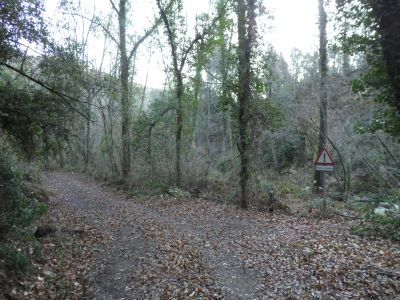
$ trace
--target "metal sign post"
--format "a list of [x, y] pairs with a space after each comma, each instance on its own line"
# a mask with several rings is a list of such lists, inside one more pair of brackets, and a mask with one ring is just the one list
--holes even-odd
[[315, 162], [315, 166], [316, 170], [321, 172], [322, 182], [323, 195], [323, 199], [324, 211], [326, 208], [326, 203], [327, 181], [327, 172], [333, 172], [334, 168], [336, 164], [332, 156], [328, 151], [326, 148], [323, 148]]

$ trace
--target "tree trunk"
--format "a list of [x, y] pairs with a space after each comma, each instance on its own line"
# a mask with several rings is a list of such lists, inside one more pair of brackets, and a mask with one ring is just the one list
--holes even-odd
[[232, 147], [231, 129], [230, 126], [230, 118], [229, 111], [227, 112], [223, 111], [222, 113], [221, 111], [222, 116], [223, 130], [223, 134], [222, 153], [225, 154], [226, 154], [231, 151]]
[[[342, 73], [345, 77], [349, 76], [351, 69], [350, 62], [350, 58], [349, 54], [345, 52], [346, 53], [343, 53], [342, 69]], [[347, 20], [345, 20], [343, 25], [344, 29], [344, 38], [346, 39], [349, 28], [349, 24], [348, 24]]]
[[118, 17], [119, 21], [119, 33], [120, 69], [121, 93], [121, 104], [122, 126], [122, 178], [126, 187], [129, 183], [129, 181], [131, 166], [131, 160], [130, 137], [130, 110], [131, 110], [129, 98], [129, 60], [127, 52], [126, 41], [126, 8], [127, 0], [120, 0], [119, 7], [119, 13]]
[[59, 165], [61, 169], [63, 169], [65, 165], [65, 161], [63, 145], [63, 141], [60, 140], [60, 138], [57, 138], [57, 142], [59, 155]]
[[191, 122], [194, 129], [193, 129], [191, 145], [192, 145], [192, 149], [196, 149], [197, 121], [198, 121], [199, 113], [199, 106], [201, 95], [201, 93], [200, 95], [202, 83], [201, 85], [202, 79], [202, 75], [201, 75], [203, 63], [202, 51], [199, 46], [197, 49], [196, 58], [196, 65], [194, 81], [193, 93], [193, 97], [195, 102], [195, 104], [192, 115], [191, 116]]
[[383, 51], [390, 81], [394, 94], [396, 103], [394, 103], [397, 109], [397, 113], [400, 114], [400, 2], [397, 0], [369, 0], [373, 9], [374, 14], [378, 24], [378, 31], [381, 36], [381, 44]]
[[[222, 97], [222, 101], [225, 102], [228, 97], [228, 72], [227, 68], [228, 62], [228, 48], [226, 39], [225, 34], [225, 28], [224, 19], [220, 19], [218, 35], [221, 40], [220, 51], [220, 66], [221, 79]], [[227, 111], [222, 111], [223, 133], [223, 154], [225, 154], [232, 150], [232, 143], [230, 125], [230, 111], [229, 106]], [[221, 15], [225, 13], [224, 9], [226, 9], [222, 3], [218, 6], [219, 12]]]
[[183, 107], [182, 103], [183, 89], [183, 83], [182, 76], [181, 72], [176, 72], [176, 81], [177, 79], [176, 88], [177, 105], [176, 110], [176, 123], [177, 121], [176, 128], [176, 162], [175, 166], [176, 172], [176, 184], [179, 188], [181, 185], [181, 145], [182, 139], [183, 117]]
[[[327, 129], [327, 91], [326, 86], [328, 66], [327, 51], [327, 39], [326, 32], [327, 20], [327, 16], [324, 7], [324, 0], [319, 0], [319, 28], [320, 38], [319, 63], [320, 67], [319, 94], [320, 105], [319, 109], [320, 121], [319, 129], [318, 150], [318, 155], [322, 150], [326, 143]], [[322, 187], [322, 172], [318, 171], [315, 171], [315, 187], [317, 191]]]
[[176, 109], [176, 131], [175, 135], [176, 145], [176, 159], [175, 163], [176, 179], [176, 186], [181, 187], [181, 145], [182, 139], [183, 117], [183, 108], [182, 99], [184, 90], [183, 83], [182, 72], [179, 66], [176, 39], [175, 35], [171, 28], [170, 23], [167, 16], [165, 11], [161, 5], [160, 0], [157, 0], [157, 5], [159, 9], [163, 22], [165, 26], [171, 50], [172, 59], [173, 63], [173, 67], [174, 75], [176, 83], [176, 102], [177, 100]]
[[45, 169], [49, 170], [49, 148], [48, 133], [48, 129], [45, 127], [42, 128], [43, 140], [43, 156], [45, 165]]
[[239, 141], [238, 146], [240, 154], [240, 182], [241, 192], [240, 207], [246, 209], [248, 206], [248, 190], [249, 168], [249, 150], [250, 146], [249, 121], [250, 116], [249, 112], [251, 93], [251, 55], [252, 45], [255, 33], [255, 0], [242, 0], [238, 0], [237, 10], [238, 22], [238, 38], [239, 46], [238, 50], [239, 64], [239, 68], [238, 72], [239, 76], [238, 97], [239, 103]]
[[90, 161], [91, 151], [91, 138], [90, 140], [91, 134], [91, 112], [92, 98], [90, 97], [88, 98], [87, 109], [87, 116], [88, 116], [86, 120], [86, 137], [85, 141], [86, 147], [85, 154], [84, 171], [86, 172], [88, 169]]

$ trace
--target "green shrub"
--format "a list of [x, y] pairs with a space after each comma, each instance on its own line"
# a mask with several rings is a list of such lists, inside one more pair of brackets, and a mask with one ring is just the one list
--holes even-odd
[[15, 271], [25, 271], [29, 264], [29, 261], [27, 257], [22, 253], [12, 248], [2, 244], [0, 244], [0, 261], [4, 264], [7, 269]]
[[304, 196], [304, 192], [301, 188], [301, 187], [289, 181], [283, 180], [283, 179], [279, 182], [278, 187], [278, 191], [280, 195], [290, 194], [294, 196], [299, 198]]
[[359, 225], [352, 228], [353, 233], [358, 234], [364, 236], [373, 236], [391, 239], [395, 241], [400, 241], [400, 217], [395, 215], [378, 215], [371, 212], [365, 215], [363, 221]]
[[[391, 239], [396, 241], [400, 241], [400, 216], [399, 211], [395, 207], [400, 204], [400, 189], [396, 188], [394, 189], [381, 191], [377, 193], [368, 193], [361, 196], [355, 196], [352, 202], [349, 203], [349, 207], [362, 213], [363, 214], [363, 218], [360, 224], [352, 228], [353, 233], [365, 236], [373, 236]], [[386, 211], [384, 215], [377, 214], [374, 212], [375, 208], [382, 205], [384, 203], [393, 208]], [[362, 202], [360, 199], [364, 198]]]
[[23, 196], [21, 192], [20, 185], [20, 181], [15, 170], [13, 169], [12, 164], [12, 157], [5, 151], [0, 151], [0, 200], [1, 198], [0, 207], [0, 236], [5, 233], [9, 231], [12, 225], [14, 224], [17, 217], [17, 214], [19, 207], [18, 203]]
[[251, 182], [251, 190], [253, 190], [255, 200], [260, 209], [262, 209], [266, 207], [266, 206], [270, 204], [270, 191], [274, 191], [275, 194], [276, 192], [276, 184], [272, 182], [268, 181], [268, 180], [261, 176], [256, 176]]
[[181, 198], [190, 197], [190, 194], [187, 192], [174, 186], [173, 186], [168, 189], [168, 193], [169, 195], [179, 199]]
[[377, 201], [377, 203], [379, 199], [379, 202], [386, 202], [394, 204], [400, 204], [400, 190], [399, 188], [395, 188], [380, 194], [381, 195]]
[[23, 192], [23, 178], [26, 176], [15, 166], [18, 166], [18, 162], [9, 149], [3, 146], [0, 149], [0, 232], [0, 240], [4, 238], [9, 231], [26, 227], [29, 225], [46, 211], [46, 206], [33, 199], [27, 198]]

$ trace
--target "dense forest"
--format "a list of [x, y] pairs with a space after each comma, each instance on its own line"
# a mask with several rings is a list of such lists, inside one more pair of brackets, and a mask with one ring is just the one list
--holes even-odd
[[[44, 0], [3, 0], [0, 6], [0, 299], [74, 299], [83, 298], [119, 299], [131, 290], [126, 299], [252, 299], [257, 298], [304, 299], [391, 298], [400, 293], [400, 252], [393, 251], [400, 240], [400, 3], [396, 0], [312, 0], [319, 11], [315, 24], [319, 34], [314, 53], [293, 49], [289, 59], [266, 41], [274, 14], [266, 0], [209, 0], [208, 11], [189, 18], [190, 0], [152, 0], [145, 17], [138, 18], [139, 1], [110, 0], [96, 7], [101, 2], [62, 0], [56, 5], [62, 19], [50, 20]], [[282, 290], [283, 282], [268, 283], [264, 276], [262, 289], [235, 269], [221, 270], [236, 259], [218, 254], [211, 236], [223, 243], [225, 236], [217, 231], [226, 226], [235, 233], [228, 237], [238, 242], [261, 229], [252, 220], [271, 222], [282, 235], [277, 241], [296, 234], [287, 228], [303, 228], [307, 222], [316, 222], [307, 239], [320, 235], [329, 224], [338, 231], [331, 233], [338, 245], [363, 243], [362, 250], [386, 259], [384, 264], [363, 264], [357, 260], [376, 256], [357, 253], [350, 260], [369, 272], [366, 281], [355, 279], [354, 290], [345, 284], [338, 287], [317, 281], [311, 289], [294, 288]], [[164, 267], [176, 278], [167, 282], [165, 273], [152, 269], [161, 279], [143, 271], [136, 279], [142, 289], [114, 286], [98, 285], [108, 293], [91, 290], [90, 270], [95, 264], [94, 245], [101, 244], [107, 230], [95, 222], [123, 222], [124, 218], [147, 233], [123, 251], [142, 255], [149, 240], [156, 240], [160, 253], [180, 253], [178, 258], [166, 256], [162, 261], [176, 261], [180, 268]], [[250, 273], [262, 269], [263, 263], [254, 251], [237, 258]], [[205, 248], [198, 249], [194, 235], [186, 226], [197, 218], [205, 226], [199, 234], [206, 234]], [[156, 58], [162, 61], [163, 84], [151, 86], [150, 61]], [[183, 216], [191, 216], [177, 225], [185, 238], [159, 233]], [[318, 169], [315, 162], [325, 153], [336, 165]], [[306, 254], [320, 252], [321, 240], [306, 240], [316, 247]], [[103, 248], [102, 259], [120, 255]], [[240, 284], [224, 280], [228, 275], [239, 278]], [[196, 279], [190, 279], [188, 268], [198, 273]], [[276, 263], [285, 255], [271, 254]], [[205, 275], [207, 263], [216, 266]], [[349, 237], [340, 237], [340, 231], [348, 232]], [[193, 264], [182, 268], [181, 260]], [[163, 223], [164, 215], [174, 221]], [[238, 215], [242, 221], [233, 222]]]

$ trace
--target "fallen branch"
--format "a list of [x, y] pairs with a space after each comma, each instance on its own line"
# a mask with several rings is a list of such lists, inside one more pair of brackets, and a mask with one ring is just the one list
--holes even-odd
[[359, 219], [360, 217], [360, 215], [350, 215], [346, 214], [336, 211], [335, 214], [342, 217], [350, 219]]

